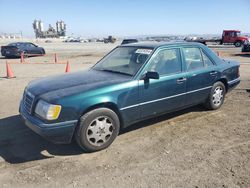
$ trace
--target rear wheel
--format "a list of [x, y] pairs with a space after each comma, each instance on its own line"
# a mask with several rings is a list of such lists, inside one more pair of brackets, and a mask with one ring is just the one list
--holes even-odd
[[23, 51], [23, 54], [24, 58], [28, 58], [29, 57], [27, 52], [25, 51]]
[[98, 108], [87, 113], [80, 118], [79, 125], [76, 131], [75, 137], [78, 144], [84, 151], [88, 152], [92, 152], [101, 150], [107, 148], [114, 141], [118, 134], [119, 133], [120, 123], [119, 119], [116, 113], [110, 109], [106, 108]]
[[213, 86], [210, 92], [210, 94], [206, 102], [205, 103], [205, 107], [210, 110], [215, 110], [220, 108], [223, 103], [225, 98], [226, 90], [225, 86], [222, 82], [218, 81], [220, 82], [216, 82]]
[[234, 43], [235, 47], [241, 47], [242, 46], [242, 42], [240, 41], [236, 41], [238, 42], [235, 42], [235, 45]]

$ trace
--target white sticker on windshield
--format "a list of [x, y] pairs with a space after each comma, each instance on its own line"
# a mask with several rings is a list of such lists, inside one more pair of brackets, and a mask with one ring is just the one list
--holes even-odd
[[135, 53], [145, 54], [149, 55], [152, 51], [151, 49], [137, 49]]

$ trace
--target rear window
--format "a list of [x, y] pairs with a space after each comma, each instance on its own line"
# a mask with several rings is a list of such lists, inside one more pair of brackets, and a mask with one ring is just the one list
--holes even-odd
[[24, 43], [11, 43], [6, 46], [20, 46]]
[[17, 46], [17, 43], [11, 43], [6, 46]]

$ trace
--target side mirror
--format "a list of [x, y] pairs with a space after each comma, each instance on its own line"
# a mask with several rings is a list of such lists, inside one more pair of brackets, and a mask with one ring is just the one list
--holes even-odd
[[150, 71], [146, 72], [142, 77], [142, 80], [157, 79], [159, 79], [159, 75], [158, 72], [155, 72]]

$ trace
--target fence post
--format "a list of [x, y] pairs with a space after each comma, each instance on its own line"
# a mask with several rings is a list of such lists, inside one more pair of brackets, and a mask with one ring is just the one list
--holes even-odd
[[59, 62], [58, 61], [57, 54], [55, 52], [54, 57], [55, 57], [54, 60], [55, 58], [55, 63]]

